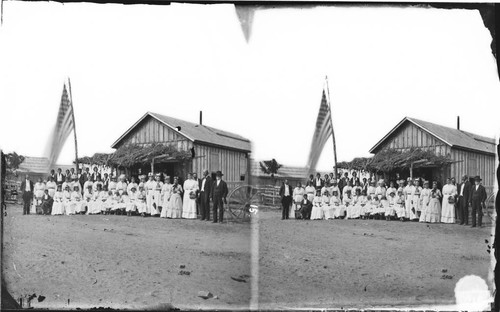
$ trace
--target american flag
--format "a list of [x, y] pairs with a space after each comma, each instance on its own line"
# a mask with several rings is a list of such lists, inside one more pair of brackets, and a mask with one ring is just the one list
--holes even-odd
[[52, 133], [49, 146], [50, 150], [49, 162], [51, 167], [56, 162], [58, 158], [63, 146], [71, 132], [74, 131], [74, 119], [73, 109], [71, 101], [66, 84], [65, 82], [63, 89], [56, 124]]
[[[308, 167], [310, 172], [314, 171], [320, 156], [326, 143], [331, 135], [334, 141], [334, 136], [332, 118], [330, 107], [329, 95], [327, 83], [325, 80], [325, 86], [323, 90], [320, 107], [316, 123], [315, 131], [312, 140], [308, 163]], [[335, 149], [335, 142], [334, 147]]]

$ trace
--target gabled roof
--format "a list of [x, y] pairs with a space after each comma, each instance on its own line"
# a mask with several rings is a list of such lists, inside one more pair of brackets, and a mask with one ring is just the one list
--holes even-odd
[[414, 118], [406, 117], [400, 122], [387, 134], [374, 146], [370, 149], [369, 153], [374, 153], [390, 136], [403, 126], [403, 124], [407, 121], [411, 123], [432, 135], [449, 146], [491, 154], [495, 155], [496, 148], [494, 139], [482, 136], [453, 128], [444, 126], [421, 120]]
[[177, 127], [181, 127], [181, 130], [176, 133], [178, 133], [194, 143], [203, 143], [247, 152], [251, 152], [251, 143], [248, 139], [236, 134], [211, 127], [197, 124], [171, 117], [151, 112], [147, 112], [117, 140], [113, 144], [111, 147], [114, 148], [131, 132], [135, 129], [138, 124], [147, 117], [150, 116], [173, 130], [177, 131]]

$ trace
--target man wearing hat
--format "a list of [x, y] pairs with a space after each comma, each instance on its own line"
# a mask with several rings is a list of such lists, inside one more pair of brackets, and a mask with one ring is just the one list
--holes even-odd
[[282, 220], [287, 219], [289, 219], [289, 210], [290, 206], [292, 203], [292, 188], [289, 184], [287, 179], [285, 179], [283, 184], [281, 185], [280, 189], [279, 194], [281, 198], [282, 208]]
[[212, 184], [212, 180], [209, 175], [209, 171], [205, 169], [203, 172], [203, 179], [199, 180], [199, 194], [200, 208], [201, 220], [210, 221], [210, 197]]
[[34, 186], [33, 182], [29, 179], [29, 175], [27, 174], [26, 173], [25, 179], [21, 184], [21, 189], [23, 201], [23, 215], [30, 214], [30, 209], [31, 203], [33, 196]]
[[223, 223], [224, 203], [228, 204], [226, 198], [228, 194], [228, 190], [226, 182], [221, 179], [223, 175], [221, 171], [216, 171], [216, 181], [213, 182], [211, 193], [211, 197], [213, 202], [213, 219], [214, 219], [213, 223], [218, 223], [216, 222]]
[[476, 227], [476, 212], [477, 214], [478, 227], [482, 227], [482, 218], [483, 214], [482, 210], [483, 206], [485, 209], [485, 201], [487, 197], [486, 192], [484, 186], [480, 184], [481, 180], [480, 176], [476, 176], [474, 179], [476, 185], [472, 186], [470, 200], [469, 202], [472, 208], [472, 227]]
[[470, 200], [471, 187], [471, 183], [470, 183], [467, 175], [462, 176], [462, 183], [459, 184], [457, 192], [458, 194], [458, 214], [460, 222], [460, 225], [468, 225], [468, 220], [469, 212], [468, 207]]

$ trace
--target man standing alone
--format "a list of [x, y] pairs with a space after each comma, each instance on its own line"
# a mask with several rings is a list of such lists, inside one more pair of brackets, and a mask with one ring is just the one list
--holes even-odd
[[486, 192], [484, 186], [480, 184], [481, 179], [480, 176], [475, 176], [475, 185], [472, 187], [470, 199], [470, 203], [472, 207], [472, 227], [476, 227], [476, 212], [477, 214], [478, 226], [482, 228], [482, 217], [483, 215], [482, 208], [485, 207], [485, 201], [487, 197]]
[[460, 222], [460, 225], [468, 225], [468, 218], [469, 214], [468, 207], [470, 200], [471, 187], [471, 183], [469, 182], [468, 177], [467, 175], [464, 175], [462, 179], [462, 183], [458, 185], [458, 214]]
[[287, 219], [289, 219], [289, 209], [292, 202], [292, 187], [288, 184], [288, 180], [285, 179], [284, 184], [281, 186], [279, 194], [281, 198], [282, 208], [282, 220]]
[[200, 208], [201, 220], [205, 220], [209, 221], [210, 219], [210, 198], [212, 181], [209, 175], [209, 174], [208, 170], [204, 170], [203, 173], [203, 179], [199, 180], [199, 198]]
[[33, 196], [33, 190], [34, 186], [32, 181], [30, 179], [29, 181], [29, 176], [27, 173], [21, 185], [21, 190], [23, 193], [23, 215], [30, 214], [30, 209], [31, 203]]
[[228, 194], [228, 190], [226, 182], [221, 179], [223, 175], [221, 171], [216, 171], [216, 181], [212, 184], [211, 196], [213, 203], [213, 219], [214, 219], [213, 223], [218, 223], [216, 222], [223, 223], [224, 204], [228, 204], [226, 198]]

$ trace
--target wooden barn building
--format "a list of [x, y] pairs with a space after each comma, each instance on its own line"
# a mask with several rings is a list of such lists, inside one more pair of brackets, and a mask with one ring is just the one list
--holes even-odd
[[140, 163], [127, 168], [128, 173], [132, 175], [144, 174], [152, 171], [166, 173], [171, 177], [178, 176], [184, 181], [188, 172], [196, 172], [202, 178], [202, 170], [207, 169], [215, 179], [215, 172], [219, 170], [223, 172], [224, 178], [230, 189], [239, 184], [249, 184], [251, 141], [239, 135], [207, 126], [202, 124], [201, 111], [200, 115], [200, 123], [198, 124], [151, 112], [147, 112], [121, 136], [113, 143], [111, 147], [118, 150], [131, 145], [148, 147], [154, 144], [159, 144], [173, 147], [177, 151], [189, 157], [163, 157], [159, 155], [149, 164]]
[[459, 126], [459, 118], [457, 121], [457, 128], [452, 128], [408, 117], [406, 117], [400, 122], [376, 144], [370, 149], [370, 153], [376, 154], [387, 149], [392, 149], [406, 151], [412, 148], [418, 148], [423, 150], [432, 151], [436, 155], [449, 157], [452, 161], [448, 166], [440, 167], [431, 165], [419, 168], [418, 171], [419, 176], [429, 179], [436, 179], [444, 182], [446, 178], [453, 177], [460, 183], [462, 175], [467, 175], [471, 178], [479, 174], [482, 178], [482, 183], [490, 194], [493, 190], [495, 178], [496, 145], [494, 139], [485, 137], [461, 130]]

